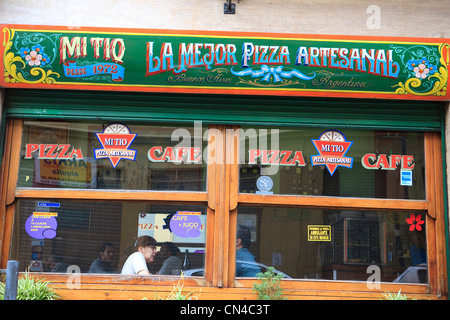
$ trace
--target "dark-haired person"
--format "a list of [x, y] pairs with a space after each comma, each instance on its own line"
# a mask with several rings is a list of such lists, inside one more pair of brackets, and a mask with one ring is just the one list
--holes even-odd
[[153, 262], [155, 256], [157, 251], [156, 247], [157, 243], [155, 239], [149, 236], [139, 236], [134, 245], [136, 251], [129, 256], [123, 266], [120, 274], [127, 275], [151, 275], [146, 264]]
[[176, 245], [171, 242], [164, 242], [161, 246], [159, 253], [164, 260], [163, 264], [161, 268], [158, 273], [160, 275], [180, 275], [182, 267], [182, 263], [181, 259], [176, 256], [180, 251]]
[[90, 267], [88, 272], [91, 273], [112, 273], [113, 271], [112, 267], [113, 251], [113, 244], [109, 242], [104, 242], [100, 248], [100, 252], [98, 258], [94, 260]]
[[236, 242], [236, 277], [255, 277], [260, 272], [261, 272], [254, 258], [253, 254], [250, 253], [249, 249], [251, 242], [251, 235], [250, 230], [248, 227], [241, 225], [237, 225]]

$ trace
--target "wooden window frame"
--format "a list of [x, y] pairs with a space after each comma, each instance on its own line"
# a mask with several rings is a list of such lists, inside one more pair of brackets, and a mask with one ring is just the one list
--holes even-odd
[[[0, 266], [5, 269], [9, 256], [9, 249], [11, 245], [16, 199], [52, 199], [71, 200], [78, 199], [100, 201], [104, 200], [129, 201], [142, 201], [168, 203], [207, 204], [207, 218], [205, 268], [204, 278], [193, 277], [185, 279], [185, 286], [193, 290], [199, 287], [210, 288], [203, 294], [221, 295], [211, 288], [241, 288], [240, 293], [227, 292], [229, 298], [252, 297], [251, 290], [254, 280], [235, 278], [235, 240], [238, 206], [264, 205], [332, 209], [388, 210], [402, 212], [426, 212], [427, 237], [428, 285], [410, 284], [402, 284], [401, 288], [407, 287], [413, 294], [439, 298], [447, 295], [447, 280], [444, 195], [443, 190], [443, 162], [440, 132], [425, 132], [426, 200], [404, 200], [283, 195], [264, 195], [239, 193], [239, 165], [238, 161], [239, 133], [238, 126], [210, 125], [210, 132], [216, 131], [219, 135], [211, 135], [209, 140], [215, 151], [215, 161], [208, 161], [207, 170], [207, 192], [180, 192], [105, 190], [82, 190], [18, 188], [17, 184], [22, 136], [23, 119], [8, 119], [6, 132], [5, 147], [1, 170], [0, 217]], [[356, 283], [349, 281], [311, 281], [294, 279], [283, 281], [283, 286], [292, 297], [297, 297], [313, 295], [340, 297], [345, 296], [351, 298], [354, 291], [367, 292], [367, 296], [374, 296], [380, 292], [368, 290], [366, 284]], [[83, 284], [96, 286], [99, 294], [109, 295], [104, 285], [105, 277], [112, 283], [128, 286], [138, 283], [151, 285], [163, 292], [169, 292], [174, 280], [169, 277], [165, 280], [139, 279], [124, 281], [115, 276], [104, 276], [84, 275], [81, 280]], [[51, 275], [47, 273], [42, 276], [58, 283], [56, 287], [65, 292], [67, 298], [76, 294], [63, 289], [68, 276], [60, 275]], [[399, 291], [399, 284], [383, 283], [383, 291]], [[131, 295], [118, 294], [109, 298], [127, 298]]]
[[[234, 237], [236, 233], [237, 217], [237, 205], [248, 206], [256, 205], [300, 207], [330, 209], [387, 210], [401, 212], [422, 212], [426, 215], [427, 237], [428, 285], [407, 285], [415, 288], [417, 294], [435, 293], [437, 297], [448, 296], [447, 280], [445, 222], [445, 214], [443, 188], [443, 169], [442, 144], [439, 132], [425, 132], [424, 139], [425, 164], [426, 164], [425, 174], [426, 200], [420, 200], [357, 198], [329, 197], [322, 196], [268, 195], [239, 193], [238, 186], [239, 176], [239, 167], [237, 157], [225, 171], [231, 173], [226, 177], [230, 180], [225, 183], [230, 189], [229, 220], [229, 242], [226, 255], [230, 258], [226, 269], [230, 271], [226, 280], [228, 285], [236, 287], [251, 286], [252, 280], [234, 279], [235, 251]], [[239, 130], [235, 130], [234, 134], [226, 136], [228, 148], [235, 148], [233, 154], [237, 156]], [[310, 281], [297, 281], [286, 280], [286, 282], [296, 282], [297, 284], [286, 286], [290, 288], [309, 288]], [[329, 290], [340, 285], [338, 281], [320, 281], [329, 287], [322, 290]], [[359, 290], [368, 290], [365, 283]], [[386, 285], [386, 287], [398, 288], [398, 285]]]

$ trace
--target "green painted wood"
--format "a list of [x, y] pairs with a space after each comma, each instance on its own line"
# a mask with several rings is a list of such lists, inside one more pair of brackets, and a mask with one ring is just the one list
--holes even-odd
[[28, 119], [64, 119], [76, 121], [85, 120], [120, 121], [133, 123], [153, 122], [190, 123], [194, 121], [201, 121], [205, 123], [217, 123], [247, 125], [326, 127], [344, 127], [405, 130], [440, 130], [443, 107], [440, 102], [376, 100], [295, 98], [289, 97], [226, 95], [209, 95], [126, 93], [104, 91], [97, 92], [47, 90], [15, 90], [6, 90], [7, 116]]
[[[286, 34], [217, 32], [162, 30], [124, 30], [104, 28], [72, 30], [64, 27], [23, 25], [3, 25], [2, 50], [0, 64], [4, 67], [0, 85], [9, 88], [37, 88], [41, 89], [108, 90], [157, 92], [163, 88], [167, 92], [188, 92], [226, 94], [231, 90], [243, 94], [261, 94], [308, 96], [316, 95], [355, 98], [408, 99], [409, 97], [430, 101], [448, 101], [448, 53], [449, 39], [435, 38], [378, 38], [369, 37], [300, 35]], [[45, 57], [39, 68], [26, 62], [26, 53], [37, 51]], [[419, 66], [425, 71], [424, 78], [417, 76]]]

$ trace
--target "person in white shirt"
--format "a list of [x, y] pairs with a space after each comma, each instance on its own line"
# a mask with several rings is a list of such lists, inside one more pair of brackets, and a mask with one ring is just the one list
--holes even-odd
[[121, 274], [126, 275], [151, 275], [146, 264], [153, 262], [157, 251], [156, 247], [157, 243], [155, 239], [149, 236], [142, 236], [138, 237], [134, 245], [136, 252], [132, 253], [127, 259], [122, 268]]

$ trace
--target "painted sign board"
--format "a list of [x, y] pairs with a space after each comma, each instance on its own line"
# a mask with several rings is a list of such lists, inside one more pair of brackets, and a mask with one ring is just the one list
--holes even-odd
[[53, 239], [56, 235], [56, 230], [58, 224], [56, 218], [59, 214], [55, 212], [33, 212], [33, 214], [29, 216], [25, 223], [25, 227], [26, 231], [32, 238], [37, 239]]
[[308, 225], [308, 241], [331, 241], [331, 226], [329, 225]]
[[28, 88], [101, 90], [192, 93], [345, 97], [399, 99], [448, 100], [448, 74], [450, 39], [432, 38], [390, 38], [354, 36], [337, 36], [228, 32], [58, 27], [51, 26], [0, 25], [2, 36], [0, 48], [0, 63], [3, 69], [0, 79], [0, 86], [10, 88]]

